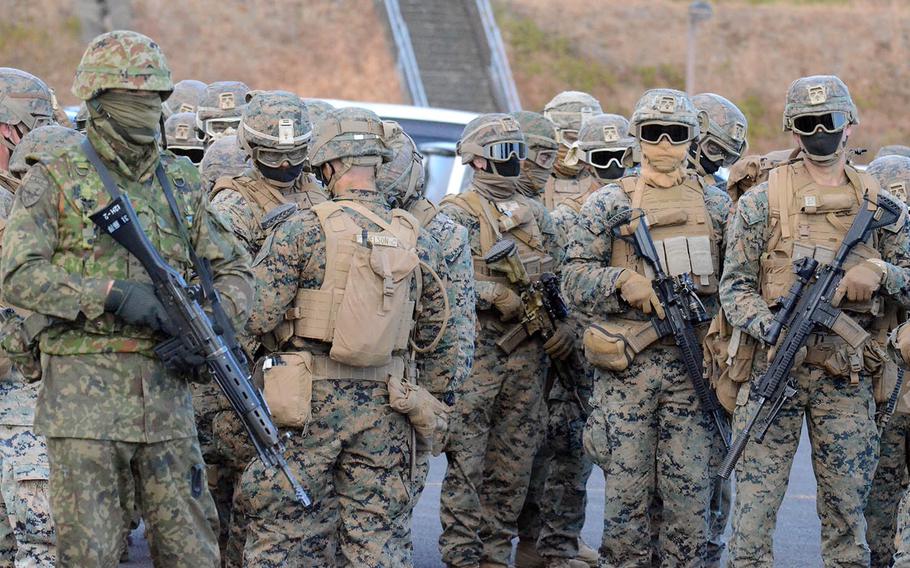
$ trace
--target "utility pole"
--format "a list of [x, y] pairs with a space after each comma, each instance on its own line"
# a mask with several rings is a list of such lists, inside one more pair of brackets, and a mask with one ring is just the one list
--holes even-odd
[[688, 7], [687, 55], [686, 68], [686, 90], [690, 95], [694, 94], [695, 84], [695, 73], [697, 32], [699, 24], [708, 20], [713, 16], [713, 8], [710, 2], [705, 0], [695, 0]]

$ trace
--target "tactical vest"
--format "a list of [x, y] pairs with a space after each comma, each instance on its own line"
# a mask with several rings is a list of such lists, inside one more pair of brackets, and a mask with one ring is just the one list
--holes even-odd
[[[73, 147], [52, 158], [41, 158], [45, 166], [57, 197], [57, 247], [51, 258], [52, 264], [86, 280], [104, 280], [117, 279], [150, 282], [150, 278], [140, 263], [110, 237], [95, 226], [89, 216], [109, 204], [110, 198], [97, 172], [79, 148]], [[161, 163], [172, 186], [177, 204], [184, 217], [178, 221], [171, 211], [157, 180], [153, 178], [142, 192], [131, 191], [138, 183], [126, 182], [126, 188], [121, 187], [129, 196], [143, 228], [152, 245], [171, 266], [189, 280], [192, 266], [188, 243], [182, 237], [178, 222], [192, 226], [196, 204], [200, 202], [199, 186], [187, 182], [197, 175], [190, 164], [167, 153], [161, 153]], [[97, 318], [53, 325], [42, 336], [40, 346], [41, 352], [57, 355], [70, 355], [107, 352], [150, 352], [160, 339], [150, 328], [124, 325], [114, 315], [106, 313]]]
[[494, 203], [481, 196], [475, 190], [457, 195], [446, 197], [442, 203], [451, 203], [468, 212], [477, 219], [480, 227], [480, 242], [481, 254], [473, 256], [474, 271], [476, 280], [496, 282], [511, 286], [507, 278], [497, 272], [491, 271], [484, 261], [483, 256], [494, 244], [505, 236], [512, 238], [516, 243], [520, 257], [532, 282], [536, 282], [544, 272], [553, 272], [556, 262], [548, 254], [544, 247], [542, 234], [535, 220], [503, 230], [503, 228], [509, 226], [508, 219], [516, 215], [527, 215], [534, 219], [529, 205], [517, 200]]
[[[402, 364], [415, 321], [415, 302], [409, 296], [412, 283], [419, 285], [417, 278], [419, 261], [415, 252], [420, 227], [414, 217], [404, 210], [392, 210], [392, 222], [386, 221], [359, 203], [327, 201], [312, 207], [325, 233], [326, 243], [326, 262], [324, 279], [320, 289], [300, 289], [284, 318], [292, 324], [291, 343], [302, 347], [307, 339], [332, 344], [328, 362], [319, 363], [336, 373], [353, 374], [352, 368], [368, 369], [348, 378], [369, 378], [371, 368]], [[356, 213], [382, 228], [379, 232], [367, 232], [352, 218], [351, 211]], [[370, 287], [376, 280], [381, 281], [376, 294]]]
[[[715, 227], [706, 205], [703, 187], [697, 178], [688, 175], [681, 184], [670, 188], [659, 188], [646, 185], [641, 177], [628, 177], [620, 179], [619, 184], [630, 200], [632, 209], [644, 209], [655, 246], [660, 256], [664, 269], [670, 276], [690, 274], [700, 296], [716, 294], [719, 276], [719, 252], [717, 244], [720, 239], [719, 228]], [[650, 267], [636, 254], [632, 245], [621, 239], [614, 239], [610, 266], [628, 268], [645, 275], [653, 275]], [[626, 226], [623, 231], [631, 231], [631, 226]]]
[[[761, 268], [760, 289], [763, 297], [770, 306], [776, 305], [780, 297], [785, 296], [794, 279], [793, 262], [804, 257], [814, 257], [821, 265], [832, 261], [862, 202], [865, 193], [872, 202], [877, 201], [880, 185], [870, 176], [847, 165], [846, 172], [849, 182], [847, 186], [827, 187], [815, 184], [802, 161], [772, 169], [769, 175], [767, 192], [771, 235], [760, 261]], [[845, 271], [866, 259], [878, 259], [882, 256], [871, 242], [857, 244], [845, 264]], [[878, 313], [879, 299], [875, 298], [868, 303], [843, 305], [849, 310], [861, 313]]]
[[591, 187], [597, 184], [592, 184], [590, 178], [594, 176], [581, 174], [579, 177], [569, 178], [564, 178], [552, 176], [549, 178], [544, 188], [543, 197], [544, 204], [548, 211], [552, 211], [560, 204], [565, 202], [570, 199], [585, 196], [582, 200], [582, 205], [589, 194], [601, 186]]
[[[582, 208], [592, 194], [604, 185], [598, 177], [592, 175], [586, 178], [588, 184], [588, 189], [583, 192], [567, 198], [560, 203], [570, 208], [576, 215], [580, 213]], [[581, 182], [584, 184], [585, 180]]]
[[426, 227], [429, 222], [437, 215], [439, 211], [438, 207], [427, 199], [423, 198], [415, 202], [408, 210], [416, 219], [420, 227]]

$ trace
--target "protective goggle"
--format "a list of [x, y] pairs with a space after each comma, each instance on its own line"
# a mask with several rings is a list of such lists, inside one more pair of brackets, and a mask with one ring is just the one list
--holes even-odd
[[668, 140], [670, 144], [677, 145], [686, 143], [690, 141], [694, 138], [694, 128], [688, 125], [676, 123], [651, 122], [642, 124], [638, 127], [638, 136], [640, 141], [651, 144], [657, 144], [663, 139]]
[[548, 169], [554, 166], [558, 153], [555, 149], [541, 148], [528, 150], [527, 160], [528, 159], [542, 168]]
[[584, 153], [582, 158], [584, 162], [596, 168], [604, 169], [612, 166], [623, 167], [631, 163], [632, 147], [622, 149], [610, 149], [602, 148], [589, 150]]
[[710, 161], [714, 163], [720, 163], [722, 167], [730, 167], [741, 157], [741, 153], [730, 148], [722, 144], [717, 140], [708, 135], [700, 144], [701, 153]]
[[504, 141], [489, 144], [482, 147], [483, 157], [490, 160], [503, 162], [509, 160], [513, 154], [520, 160], [526, 159], [528, 155], [527, 146], [524, 141]]
[[238, 117], [221, 118], [211, 119], [204, 121], [204, 131], [207, 136], [217, 138], [231, 134], [235, 134], [239, 126], [241, 119], [238, 115]]
[[307, 156], [308, 146], [302, 146], [286, 150], [279, 150], [262, 147], [253, 147], [251, 155], [252, 159], [269, 167], [276, 168], [281, 166], [284, 162], [288, 162], [292, 166], [298, 165], [305, 161]]
[[556, 133], [556, 138], [557, 142], [566, 146], [570, 146], [578, 140], [579, 131], [570, 129], [558, 129]]
[[816, 133], [820, 129], [828, 133], [834, 133], [842, 131], [846, 126], [849, 120], [847, 113], [840, 111], [834, 111], [821, 114], [809, 114], [797, 116], [792, 119], [792, 129], [796, 134], [803, 135], [811, 135]]

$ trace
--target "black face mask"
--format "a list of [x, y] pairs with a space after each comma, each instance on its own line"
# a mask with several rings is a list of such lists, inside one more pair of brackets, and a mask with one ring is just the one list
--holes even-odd
[[304, 167], [304, 163], [286, 168], [275, 168], [267, 166], [259, 162], [255, 162], [257, 169], [261, 172], [263, 176], [271, 180], [281, 183], [288, 183], [293, 181], [299, 177]]
[[709, 160], [706, 156], [702, 155], [699, 160], [699, 164], [706, 174], [711, 175], [715, 174], [721, 167], [721, 162], [716, 162]]
[[204, 156], [205, 151], [202, 149], [185, 149], [169, 148], [175, 155], [187, 157], [193, 164], [199, 164]]
[[593, 169], [597, 178], [604, 180], [614, 180], [622, 178], [625, 174], [626, 168], [623, 166], [614, 164], [606, 168], [600, 168], [594, 167]]
[[514, 178], [520, 176], [521, 162], [517, 156], [511, 155], [508, 161], [496, 161], [488, 159], [485, 171], [502, 177]]
[[823, 131], [819, 131], [811, 135], [800, 135], [801, 142], [806, 152], [812, 156], [826, 157], [834, 155], [839, 149], [844, 133], [843, 131], [832, 133], [828, 133]]

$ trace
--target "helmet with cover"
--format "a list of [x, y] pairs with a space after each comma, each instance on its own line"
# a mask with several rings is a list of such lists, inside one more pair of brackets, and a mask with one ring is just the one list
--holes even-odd
[[205, 152], [203, 141], [198, 138], [195, 128], [195, 114], [191, 112], [179, 112], [169, 116], [165, 122], [164, 134], [168, 149], [177, 155], [184, 156], [195, 164], [199, 164]]
[[832, 75], [821, 75], [800, 78], [793, 82], [788, 91], [783, 117], [783, 129], [798, 135], [801, 148], [809, 159], [822, 164], [831, 163], [840, 158], [845, 152], [846, 139], [845, 132], [848, 126], [859, 123], [858, 112], [847, 87], [840, 78]]
[[307, 153], [307, 146], [313, 134], [306, 104], [295, 94], [284, 91], [252, 91], [247, 95], [237, 136], [240, 144], [254, 161], [277, 169], [284, 161], [294, 166], [304, 163]]
[[675, 145], [689, 143], [701, 134], [697, 111], [689, 98], [684, 92], [671, 89], [660, 88], [646, 91], [636, 104], [630, 120], [630, 134], [641, 142], [653, 144], [666, 140]]
[[176, 83], [172, 93], [163, 104], [164, 113], [166, 118], [177, 113], [188, 112], [195, 113], [207, 86], [204, 82], [191, 79], [185, 79]]
[[545, 169], [550, 169], [555, 162], [559, 145], [557, 129], [554, 123], [542, 114], [530, 111], [523, 110], [509, 113], [518, 123], [527, 145], [527, 159]]
[[693, 145], [690, 151], [693, 163], [699, 166], [708, 166], [705, 173], [712, 174], [721, 167], [731, 167], [747, 150], [746, 136], [748, 125], [746, 117], [738, 107], [726, 98], [713, 93], [704, 93], [693, 96], [691, 100], [698, 111], [701, 130], [701, 136]]
[[21, 134], [44, 124], [48, 124], [54, 121], [55, 100], [52, 92], [42, 80], [22, 70], [11, 68], [0, 68], [0, 123], [17, 126], [22, 130]]
[[903, 156], [910, 158], [910, 146], [900, 145], [887, 145], [880, 148], [876, 155], [876, 159], [881, 157], [894, 155]]
[[202, 134], [207, 143], [225, 135], [236, 134], [238, 128], [246, 98], [250, 90], [246, 84], [236, 81], [219, 81], [208, 85], [199, 102], [196, 111], [196, 127]]
[[577, 139], [578, 133], [585, 119], [603, 112], [602, 108], [598, 100], [588, 93], [577, 91], [564, 91], [557, 95], [545, 105], [543, 115], [555, 124], [557, 128], [557, 141], [567, 147]]
[[468, 164], [475, 158], [483, 158], [494, 161], [508, 161], [512, 155], [524, 160], [527, 156], [527, 147], [525, 138], [518, 121], [508, 114], [490, 113], [475, 118], [466, 125], [462, 135], [456, 146], [456, 152], [461, 158], [463, 164]]
[[78, 144], [85, 138], [82, 134], [75, 130], [58, 125], [44, 125], [30, 131], [23, 137], [12, 154], [9, 161], [9, 172], [20, 179], [35, 162], [37, 154], [51, 154], [58, 149]]
[[599, 178], [612, 180], [622, 178], [626, 170], [634, 165], [633, 156], [636, 146], [636, 140], [629, 133], [629, 121], [624, 117], [614, 114], [599, 114], [586, 120], [583, 124], [577, 140], [570, 149], [565, 161], [569, 166], [579, 162], [589, 165]]
[[149, 91], [159, 93], [162, 99], [166, 99], [174, 88], [171, 78], [171, 72], [166, 59], [158, 44], [148, 37], [133, 31], [120, 30], [98, 35], [88, 46], [77, 69], [72, 91], [77, 98], [84, 101], [92, 99], [104, 91], [112, 89], [122, 89], [134, 91]]
[[384, 141], [391, 132], [394, 123], [385, 123], [373, 112], [359, 107], [347, 107], [332, 110], [316, 125], [314, 139], [310, 146], [310, 164], [315, 167], [337, 159], [345, 159], [356, 165], [378, 164], [392, 160], [392, 153]]
[[879, 183], [883, 189], [887, 190], [905, 203], [910, 202], [910, 157], [895, 155], [890, 155], [877, 158], [868, 165], [866, 172], [873, 176]]
[[393, 153], [392, 160], [378, 167], [376, 184], [379, 190], [386, 194], [390, 206], [407, 209], [418, 199], [422, 196], [425, 188], [425, 175], [422, 156], [419, 152], [413, 140], [397, 123], [392, 123], [389, 134], [385, 141]]
[[211, 189], [219, 178], [227, 176], [231, 177], [242, 174], [249, 166], [248, 156], [240, 146], [236, 135], [228, 135], [213, 141], [206, 149], [202, 160], [198, 166], [206, 188]]

